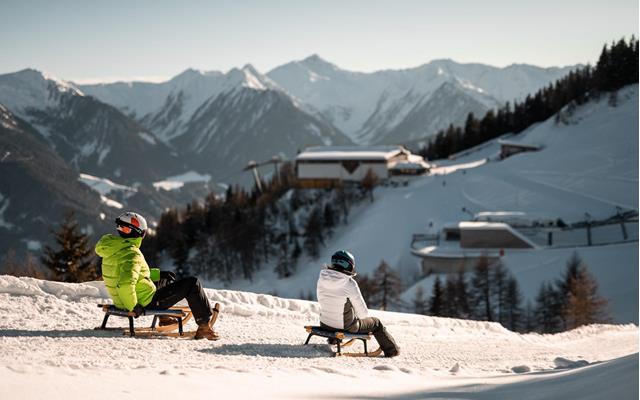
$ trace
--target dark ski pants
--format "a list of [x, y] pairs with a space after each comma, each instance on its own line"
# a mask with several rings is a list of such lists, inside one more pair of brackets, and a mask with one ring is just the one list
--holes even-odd
[[372, 317], [362, 319], [358, 319], [346, 330], [351, 333], [367, 333], [371, 332], [374, 336], [379, 344], [385, 356], [390, 357], [396, 356], [399, 352], [399, 349], [392, 336], [388, 332], [378, 318]]
[[161, 271], [160, 279], [157, 284], [157, 288], [156, 293], [147, 307], [166, 309], [174, 305], [185, 298], [191, 310], [198, 325], [207, 324], [211, 316], [211, 306], [199, 280], [195, 277], [189, 277], [177, 280], [173, 272]]

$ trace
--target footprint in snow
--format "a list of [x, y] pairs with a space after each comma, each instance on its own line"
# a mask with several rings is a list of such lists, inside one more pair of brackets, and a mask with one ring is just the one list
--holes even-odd
[[519, 366], [515, 366], [511, 368], [511, 371], [515, 373], [527, 373], [531, 371], [531, 369], [529, 366], [525, 365], [521, 365]]
[[397, 371], [398, 369], [397, 367], [390, 365], [378, 365], [373, 367], [374, 370], [385, 371]]
[[459, 363], [456, 363], [449, 371], [449, 372], [454, 374], [459, 372], [460, 371], [460, 367]]

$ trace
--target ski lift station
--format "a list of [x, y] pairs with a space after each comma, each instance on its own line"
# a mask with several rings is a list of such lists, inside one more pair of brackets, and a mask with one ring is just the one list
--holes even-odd
[[362, 182], [370, 169], [379, 180], [385, 180], [394, 175], [419, 175], [429, 171], [429, 164], [420, 156], [413, 154], [402, 146], [384, 145], [386, 146], [319, 146], [307, 148], [296, 156], [296, 169], [299, 186], [305, 188], [328, 188], [347, 182]]
[[454, 273], [462, 269], [467, 270], [474, 267], [482, 257], [493, 263], [506, 252], [529, 252], [561, 247], [578, 247], [638, 241], [637, 214], [635, 210], [619, 210], [609, 218], [595, 221], [589, 219], [568, 224], [561, 219], [542, 215], [535, 215], [514, 211], [488, 211], [476, 213], [471, 220], [444, 224], [439, 228], [434, 225], [429, 226], [426, 233], [414, 234], [411, 245], [413, 254], [421, 259], [423, 273]]

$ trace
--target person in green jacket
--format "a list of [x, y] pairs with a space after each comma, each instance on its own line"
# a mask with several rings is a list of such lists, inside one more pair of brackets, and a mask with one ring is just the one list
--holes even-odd
[[120, 215], [115, 221], [118, 235], [106, 234], [97, 242], [95, 250], [97, 255], [102, 258], [102, 275], [108, 292], [116, 307], [134, 312], [138, 316], [144, 312], [145, 307], [152, 307], [158, 309], [166, 309], [174, 305], [181, 300], [186, 299], [198, 326], [195, 336], [196, 339], [202, 339], [217, 340], [220, 336], [208, 325], [212, 316], [211, 306], [199, 280], [193, 276], [175, 281], [175, 274], [162, 272], [160, 278], [160, 283], [157, 288], [151, 278], [151, 271], [140, 249], [141, 244], [147, 230], [146, 220], [139, 214], [131, 212], [127, 212]]

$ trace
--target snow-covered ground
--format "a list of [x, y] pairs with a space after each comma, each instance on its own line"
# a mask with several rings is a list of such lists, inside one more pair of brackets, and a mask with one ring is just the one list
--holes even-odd
[[137, 192], [136, 188], [128, 186], [115, 183], [108, 179], [94, 176], [84, 173], [80, 173], [79, 180], [96, 191], [102, 195], [106, 195], [114, 191], [133, 192]]
[[[467, 220], [471, 217], [463, 208], [473, 213], [484, 211], [521, 211], [530, 214], [561, 218], [568, 223], [584, 220], [586, 212], [594, 219], [604, 219], [616, 213], [616, 207], [638, 211], [638, 85], [633, 85], [620, 90], [617, 107], [610, 106], [606, 98], [577, 107], [567, 124], [556, 124], [554, 118], [535, 125], [523, 133], [509, 137], [509, 141], [521, 141], [542, 146], [542, 151], [519, 154], [500, 162], [494, 160], [499, 152], [498, 140], [451, 161], [439, 162], [432, 175], [412, 178], [407, 186], [375, 188], [373, 203], [361, 205], [349, 216], [349, 225], [340, 227], [326, 244], [318, 260], [303, 259], [299, 262], [298, 273], [287, 279], [278, 280], [267, 266], [252, 281], [235, 281], [231, 288], [294, 297], [314, 291], [319, 268], [338, 249], [347, 249], [354, 253], [359, 274], [371, 274], [383, 259], [400, 272], [407, 282], [412, 284], [405, 294], [405, 300], [410, 301], [417, 286], [422, 286], [428, 296], [432, 286], [432, 277], [415, 284], [420, 274], [420, 260], [411, 254], [412, 234], [440, 228], [445, 223]], [[526, 299], [533, 300], [542, 282], [559, 279], [567, 260], [577, 251], [599, 280], [600, 294], [609, 299], [614, 321], [638, 323], [638, 242], [601, 246], [587, 247], [585, 230], [582, 246], [548, 250], [520, 251], [506, 251], [503, 261], [517, 279]], [[622, 241], [620, 229], [613, 228], [609, 240]], [[219, 287], [219, 283], [211, 282], [212, 287]]]
[[[351, 399], [359, 398], [524, 399], [638, 399], [638, 328], [634, 325], [595, 325], [556, 335], [515, 334], [495, 323], [467, 321], [379, 311], [371, 312], [383, 320], [401, 347], [401, 356], [394, 358], [335, 358], [330, 356], [328, 346], [315, 338], [315, 346], [302, 346], [306, 336], [303, 325], [318, 323], [318, 305], [314, 302], [284, 299], [267, 295], [207, 289], [208, 298], [223, 305], [217, 328], [223, 339], [216, 342], [162, 338], [152, 339], [124, 337], [117, 333], [92, 330], [101, 323], [102, 313], [96, 304], [108, 298], [103, 283], [69, 284], [0, 275], [0, 399], [50, 399], [228, 398]], [[113, 318], [110, 324], [124, 326], [126, 321]], [[137, 323], [150, 322], [150, 318], [142, 317]]]
[[186, 183], [197, 182], [210, 182], [211, 176], [207, 174], [200, 174], [194, 171], [189, 171], [189, 172], [176, 176], [169, 177], [164, 180], [153, 183], [153, 186], [157, 189], [162, 189], [168, 191], [182, 188]]

